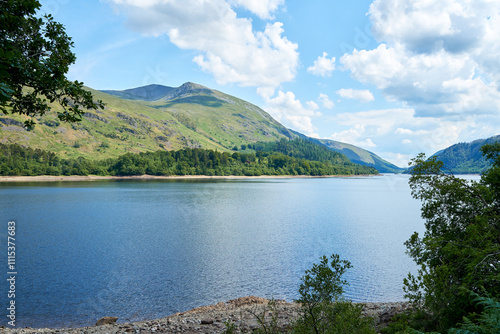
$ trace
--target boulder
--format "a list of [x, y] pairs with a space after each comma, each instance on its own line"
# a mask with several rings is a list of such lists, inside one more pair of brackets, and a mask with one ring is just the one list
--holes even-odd
[[109, 324], [113, 324], [117, 322], [118, 317], [114, 317], [107, 316], [103, 317], [96, 322], [95, 326], [100, 326]]

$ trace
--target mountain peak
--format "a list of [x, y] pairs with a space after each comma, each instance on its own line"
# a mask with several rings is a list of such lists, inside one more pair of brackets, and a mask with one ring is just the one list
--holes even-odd
[[196, 94], [209, 95], [213, 95], [214, 91], [204, 86], [191, 82], [187, 82], [176, 88], [155, 84], [154, 84], [123, 90], [101, 90], [105, 93], [126, 99], [135, 100], [151, 101], [164, 100], [171, 100], [182, 96]]
[[183, 89], [208, 89], [208, 88], [199, 84], [191, 82], [187, 82], [183, 84], [177, 89], [185, 88]]

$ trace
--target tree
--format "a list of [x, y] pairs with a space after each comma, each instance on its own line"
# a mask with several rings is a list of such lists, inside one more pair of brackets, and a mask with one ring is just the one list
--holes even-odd
[[58, 102], [62, 107], [62, 111], [58, 113], [58, 118], [63, 121], [72, 122], [81, 121], [84, 109], [96, 109], [105, 107], [101, 101], [93, 101], [92, 94], [83, 88], [83, 83], [77, 81], [71, 82], [65, 77], [70, 65], [76, 61], [76, 55], [70, 51], [74, 44], [65, 32], [63, 25], [54, 21], [52, 15], [46, 15], [41, 18], [36, 15], [36, 11], [42, 6], [38, 0], [1, 0], [0, 5], [0, 110], [5, 114], [22, 114], [32, 118], [24, 122], [27, 129], [32, 129], [35, 124], [33, 117], [42, 116], [51, 110], [49, 103]]
[[341, 278], [347, 269], [351, 268], [351, 263], [346, 260], [340, 260], [339, 255], [333, 254], [329, 260], [326, 256], [320, 257], [320, 264], [313, 264], [312, 268], [305, 271], [305, 275], [301, 279], [299, 290], [300, 297], [297, 301], [302, 305], [302, 314], [293, 328], [293, 332], [298, 333], [312, 333], [317, 334], [322, 333], [343, 334], [357, 333], [364, 334], [375, 333], [371, 318], [364, 317], [362, 314], [362, 305], [355, 305], [342, 297], [344, 291], [343, 286], [349, 283]]
[[483, 154], [494, 163], [492, 167], [482, 176], [480, 181], [468, 181], [442, 172], [443, 163], [433, 158], [428, 159], [422, 154], [412, 161], [412, 175], [409, 181], [413, 197], [422, 201], [422, 216], [425, 220], [425, 232], [422, 238], [416, 233], [406, 242], [407, 252], [420, 268], [416, 276], [410, 274], [404, 282], [406, 295], [416, 308], [423, 311], [427, 318], [421, 329], [445, 331], [461, 321], [463, 317], [481, 311], [470, 292], [498, 299], [500, 294], [500, 146], [499, 142], [481, 147]]

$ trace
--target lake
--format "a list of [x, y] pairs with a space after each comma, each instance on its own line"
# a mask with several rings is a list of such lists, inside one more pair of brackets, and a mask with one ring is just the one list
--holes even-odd
[[[158, 318], [193, 308], [249, 295], [292, 301], [296, 297], [301, 275], [323, 255], [338, 254], [354, 265], [345, 276], [350, 283], [345, 295], [355, 301], [403, 301], [402, 281], [409, 271], [416, 271], [411, 259], [406, 255], [403, 243], [415, 231], [423, 232], [423, 221], [420, 217], [420, 202], [411, 198], [407, 175], [385, 175], [373, 177], [333, 178], [158, 180], [29, 183], [0, 183], [1, 246], [6, 249], [7, 221], [16, 221], [16, 285], [17, 327], [59, 327], [92, 325], [102, 316], [119, 316], [119, 322]], [[7, 256], [4, 252], [3, 259], [2, 310], [8, 308], [6, 275]], [[2, 314], [0, 325], [6, 325], [6, 317]]]

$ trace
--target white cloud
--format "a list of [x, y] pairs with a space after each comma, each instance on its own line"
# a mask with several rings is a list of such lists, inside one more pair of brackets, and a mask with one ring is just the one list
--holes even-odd
[[242, 6], [249, 10], [258, 16], [262, 19], [270, 19], [274, 18], [272, 14], [274, 12], [279, 8], [279, 6], [283, 5], [285, 1], [283, 0], [234, 0], [237, 4]]
[[329, 58], [327, 58], [328, 54], [325, 52], [323, 52], [323, 55], [318, 57], [318, 59], [314, 61], [314, 64], [307, 69], [307, 71], [315, 75], [326, 77], [330, 77], [335, 69], [335, 61], [336, 61], [335, 57]]
[[417, 0], [375, 0], [369, 10], [373, 34], [381, 44], [373, 50], [356, 50], [341, 57], [340, 62], [346, 70], [351, 72], [352, 77], [362, 82], [372, 84], [381, 90], [389, 100], [402, 102], [415, 109], [418, 116], [453, 117], [487, 113], [496, 114], [500, 107], [500, 34], [500, 2], [487, 0], [445, 0], [439, 1]]
[[332, 134], [329, 138], [330, 139], [342, 142], [347, 143], [367, 149], [371, 148], [376, 147], [371, 138], [367, 138], [365, 135], [365, 126], [361, 125], [354, 125], [353, 127], [347, 130]]
[[337, 90], [337, 94], [344, 98], [352, 99], [356, 99], [362, 102], [366, 103], [374, 100], [374, 97], [372, 93], [368, 90], [343, 89]]
[[328, 95], [321, 93], [320, 93], [318, 98], [324, 108], [329, 109], [330, 109], [334, 108], [335, 105], [333, 101], [331, 101]]
[[314, 133], [316, 130], [312, 123], [312, 118], [315, 117], [321, 116], [321, 113], [315, 111], [317, 106], [317, 104], [312, 105], [307, 102], [308, 108], [304, 107], [300, 101], [296, 99], [294, 92], [285, 92], [279, 91], [277, 96], [275, 98], [267, 100], [265, 110], [271, 114], [274, 118], [286, 126], [310, 136], [318, 137], [318, 135]]
[[405, 168], [408, 167], [408, 163], [414, 156], [407, 154], [396, 153], [388, 152], [380, 152], [378, 155], [389, 161], [397, 166]]
[[257, 94], [261, 96], [263, 99], [267, 101], [268, 100], [273, 96], [275, 92], [275, 88], [273, 87], [258, 87], [257, 90]]
[[[282, 23], [278, 22], [266, 25], [264, 31], [253, 31], [252, 20], [245, 18], [239, 18], [226, 0], [110, 0], [126, 11], [128, 18], [127, 24], [133, 29], [143, 34], [152, 36], [167, 35], [172, 43], [182, 49], [196, 50], [201, 53], [192, 60], [205, 71], [212, 74], [219, 84], [236, 83], [242, 86], [276, 87], [295, 78], [299, 61], [298, 46], [285, 37]], [[264, 8], [269, 13], [283, 2], [272, 0], [270, 1], [241, 1], [241, 4], [264, 15]]]
[[311, 110], [315, 110], [319, 109], [319, 107], [317, 103], [313, 101], [307, 101], [306, 103], [307, 107]]
[[491, 26], [490, 18], [498, 16], [500, 5], [499, 1], [483, 0], [442, 0], [438, 1], [420, 0], [376, 0], [371, 4], [369, 12], [372, 23], [372, 32], [379, 41], [384, 41], [393, 44], [404, 44], [409, 50], [419, 53], [443, 49], [448, 52], [455, 53], [471, 50], [481, 45], [481, 38]]
[[[500, 127], [500, 115], [495, 116], [473, 115], [452, 118], [418, 117], [414, 109], [398, 108], [400, 109], [373, 110], [351, 113], [341, 113], [331, 118], [337, 126], [337, 131], [328, 138], [350, 143], [369, 149], [372, 143], [376, 143], [377, 148], [382, 148], [386, 153], [376, 152], [382, 157], [394, 163], [392, 159], [398, 154], [405, 156], [415, 156], [422, 151], [429, 155], [462, 141], [470, 141], [480, 138], [485, 138], [498, 131]], [[398, 163], [402, 167], [404, 164]]]

